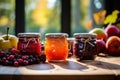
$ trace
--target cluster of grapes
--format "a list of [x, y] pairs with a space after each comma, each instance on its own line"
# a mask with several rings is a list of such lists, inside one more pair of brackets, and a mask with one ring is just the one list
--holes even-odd
[[0, 63], [1, 65], [12, 66], [24, 66], [28, 65], [41, 63], [45, 63], [46, 59], [46, 58], [45, 54], [37, 55], [25, 55], [20, 53], [20, 51], [14, 48], [9, 49], [11, 50], [6, 51], [0, 50]]

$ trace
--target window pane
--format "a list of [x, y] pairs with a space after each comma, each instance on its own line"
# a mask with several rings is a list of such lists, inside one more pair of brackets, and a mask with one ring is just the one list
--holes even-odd
[[60, 10], [61, 12], [60, 4], [60, 0], [26, 0], [26, 10], [25, 8], [26, 14], [26, 32], [35, 32], [42, 33], [42, 34], [44, 38], [44, 34], [47, 33], [52, 32], [50, 33], [55, 32], [60, 32]]
[[93, 14], [100, 11], [100, 10], [104, 9], [104, 6], [103, 1], [105, 0], [72, 0], [72, 24], [71, 22], [72, 26], [72, 30], [71, 28], [72, 32], [72, 36], [73, 34], [79, 32], [77, 33], [82, 33], [87, 32], [94, 27], [98, 27], [99, 26], [100, 28], [100, 25], [97, 25], [95, 21], [94, 22]]
[[15, 31], [14, 30], [15, 23], [14, 25], [15, 21], [15, 13], [14, 15], [15, 11], [15, 0], [0, 0], [0, 35], [6, 34], [6, 27], [9, 26], [10, 27], [9, 34], [14, 34]]

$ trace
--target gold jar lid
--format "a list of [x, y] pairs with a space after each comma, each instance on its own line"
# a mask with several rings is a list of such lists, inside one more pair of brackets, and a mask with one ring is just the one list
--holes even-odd
[[42, 35], [39, 33], [18, 33], [18, 35], [16, 36], [21, 37], [40, 37]]
[[66, 33], [48, 33], [44, 35], [47, 37], [45, 38], [58, 38], [63, 37], [67, 38], [68, 36], [68, 34]]
[[97, 34], [91, 33], [74, 33], [74, 37], [76, 38], [87, 37], [85, 38], [89, 37], [96, 38], [97, 36]]

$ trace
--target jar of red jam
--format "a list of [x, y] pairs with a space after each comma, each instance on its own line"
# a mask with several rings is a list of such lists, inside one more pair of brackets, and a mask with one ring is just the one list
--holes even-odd
[[43, 47], [45, 47], [45, 51], [46, 57], [48, 60], [48, 61], [53, 62], [58, 62], [65, 61], [68, 56], [68, 44], [67, 40], [68, 34], [64, 33], [47, 33], [46, 36], [45, 46]]
[[22, 54], [27, 54], [40, 55], [41, 53], [41, 48], [40, 35], [39, 33], [19, 33], [18, 35], [19, 39], [18, 44], [18, 51], [19, 49]]
[[75, 38], [73, 46], [73, 52], [75, 55], [77, 60], [94, 60], [96, 56], [97, 52], [97, 48], [96, 44], [97, 46], [96, 41], [96, 34], [84, 33], [75, 33], [74, 36]]

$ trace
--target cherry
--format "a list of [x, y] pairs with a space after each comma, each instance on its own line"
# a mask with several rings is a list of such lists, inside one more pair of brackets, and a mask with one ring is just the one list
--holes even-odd
[[6, 54], [4, 51], [0, 51], [0, 54], [1, 56], [5, 56]]
[[20, 52], [20, 51], [14, 48], [13, 48], [9, 51], [14, 54], [19, 54]]
[[5, 62], [6, 61], [6, 57], [3, 57], [2, 60], [2, 62]]
[[27, 60], [23, 60], [23, 65], [28, 65], [29, 62]]
[[15, 65], [16, 67], [20, 65], [19, 64], [18, 61], [15, 61], [14, 63], [14, 67]]
[[4, 65], [8, 65], [9, 63], [9, 61], [7, 60], [5, 60]]
[[8, 57], [9, 60], [14, 60], [15, 55], [14, 57], [14, 55], [11, 55], [9, 56]]
[[34, 55], [30, 54], [31, 55], [18, 54], [19, 52], [17, 51], [20, 51], [14, 48], [12, 48], [7, 51], [4, 51], [0, 50], [0, 64], [2, 65], [6, 65], [7, 67], [7, 65], [11, 66], [15, 66], [24, 65], [24, 66], [33, 64], [37, 64], [41, 62], [45, 62], [46, 61], [46, 57], [45, 54], [38, 55]]
[[23, 64], [23, 59], [19, 58], [21, 59], [18, 59], [18, 63], [21, 64]]
[[22, 59], [24, 59], [24, 60], [28, 58], [25, 54], [24, 56], [23, 54]]

